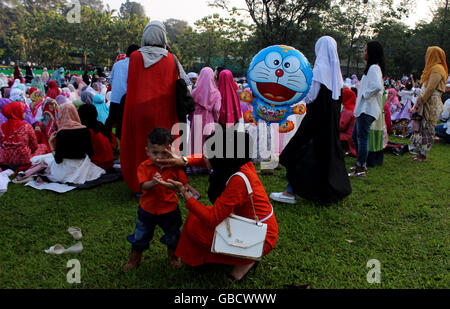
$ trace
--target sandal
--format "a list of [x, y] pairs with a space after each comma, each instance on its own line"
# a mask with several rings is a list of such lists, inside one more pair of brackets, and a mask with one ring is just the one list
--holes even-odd
[[347, 175], [349, 176], [347, 177], [358, 177], [365, 178], [366, 176], [366, 171], [359, 171], [359, 172], [355, 170]]

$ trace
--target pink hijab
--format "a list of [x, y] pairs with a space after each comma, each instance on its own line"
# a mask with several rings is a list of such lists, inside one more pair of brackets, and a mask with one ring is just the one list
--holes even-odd
[[237, 122], [242, 118], [242, 114], [240, 106], [240, 101], [236, 91], [235, 84], [233, 77], [232, 72], [228, 70], [223, 70], [219, 76], [218, 86], [222, 99], [222, 103], [220, 113], [219, 122], [227, 126], [233, 125]]
[[81, 124], [80, 118], [75, 106], [71, 103], [67, 103], [60, 106], [58, 106], [58, 117], [57, 121], [58, 125], [58, 131], [63, 130], [70, 130], [77, 129], [86, 128], [85, 126]]
[[[394, 112], [401, 108], [402, 106], [398, 99], [397, 92], [394, 88], [389, 88], [388, 90], [387, 88], [388, 95], [387, 93], [386, 103], [390, 109], [391, 112]], [[391, 94], [393, 95], [393, 99], [390, 98], [389, 94]]]
[[209, 67], [204, 67], [200, 72], [196, 87], [192, 92], [193, 100], [194, 98], [195, 103], [204, 109], [212, 113], [215, 121], [218, 121], [220, 115], [221, 99], [221, 94], [215, 83], [214, 74], [213, 70]]

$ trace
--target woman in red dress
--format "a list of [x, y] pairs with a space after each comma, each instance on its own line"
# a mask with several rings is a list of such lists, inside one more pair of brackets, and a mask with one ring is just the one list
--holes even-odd
[[2, 108], [1, 113], [9, 120], [0, 126], [0, 164], [8, 165], [13, 167], [17, 167], [23, 169], [30, 167], [30, 158], [37, 155], [48, 153], [47, 146], [40, 144], [38, 144], [34, 129], [30, 124], [24, 121], [27, 107], [25, 103], [17, 101], [8, 104]]
[[[142, 39], [142, 48], [131, 54], [128, 73], [127, 92], [123, 120], [120, 158], [123, 177], [128, 186], [136, 193], [140, 191], [137, 175], [137, 167], [148, 158], [145, 152], [148, 133], [156, 127], [171, 129], [178, 122], [176, 110], [175, 85], [177, 74], [174, 57], [166, 48], [167, 44], [166, 32], [164, 24], [158, 21], [152, 21], [145, 27]], [[176, 136], [179, 132], [171, 132]]]
[[[214, 170], [209, 179], [210, 186], [208, 190], [208, 196], [213, 206], [206, 206], [197, 201], [181, 183], [170, 180], [166, 180], [175, 186], [187, 201], [186, 208], [189, 210], [175, 254], [181, 258], [185, 263], [191, 266], [197, 266], [207, 263], [235, 265], [230, 275], [230, 279], [241, 280], [250, 269], [254, 266], [255, 262], [251, 260], [219, 254], [211, 253], [211, 247], [216, 226], [233, 213], [254, 220], [253, 206], [244, 181], [241, 177], [233, 176], [236, 172], [242, 172], [248, 179], [253, 191], [253, 203], [258, 219], [267, 224], [266, 240], [263, 251], [263, 257], [272, 251], [277, 241], [278, 229], [276, 218], [265, 190], [257, 174], [249, 154], [251, 150], [250, 136], [245, 134], [245, 144], [239, 144], [239, 150], [246, 149], [245, 158], [239, 158], [237, 154], [237, 142], [244, 141], [237, 136], [244, 133], [235, 133], [233, 134], [223, 134], [224, 138], [223, 149], [226, 154], [226, 145], [233, 145], [234, 154], [232, 158], [218, 158], [207, 154], [202, 158], [181, 158], [173, 156], [173, 159], [161, 160], [160, 163], [170, 166], [183, 166], [187, 163], [191, 166], [201, 166], [210, 168]], [[234, 137], [233, 142], [226, 144], [226, 137]]]

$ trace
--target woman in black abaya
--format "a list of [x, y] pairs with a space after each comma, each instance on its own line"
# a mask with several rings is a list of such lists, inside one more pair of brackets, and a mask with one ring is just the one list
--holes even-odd
[[280, 156], [280, 163], [286, 167], [288, 183], [286, 192], [270, 194], [270, 198], [278, 202], [295, 204], [295, 193], [303, 198], [321, 203], [334, 203], [345, 197], [351, 193], [351, 188], [344, 162], [344, 157], [339, 138], [339, 124], [343, 82], [338, 54], [336, 41], [327, 35], [318, 40], [315, 47], [316, 59], [313, 71], [313, 80], [310, 91], [305, 100], [307, 104], [307, 113], [295, 135], [290, 141]]

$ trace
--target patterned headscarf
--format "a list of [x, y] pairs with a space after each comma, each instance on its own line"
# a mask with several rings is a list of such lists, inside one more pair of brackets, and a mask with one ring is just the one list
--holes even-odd
[[43, 100], [45, 95], [43, 91], [38, 91], [40, 90], [33, 92], [30, 98], [32, 101], [30, 104], [30, 109], [33, 116], [34, 117], [36, 117], [37, 112], [40, 106], [41, 107], [43, 104]]
[[58, 113], [57, 108], [57, 102], [51, 98], [47, 98], [43, 104], [43, 108], [42, 121], [38, 122], [35, 128], [36, 131], [40, 131], [48, 138], [58, 129], [57, 124]]

